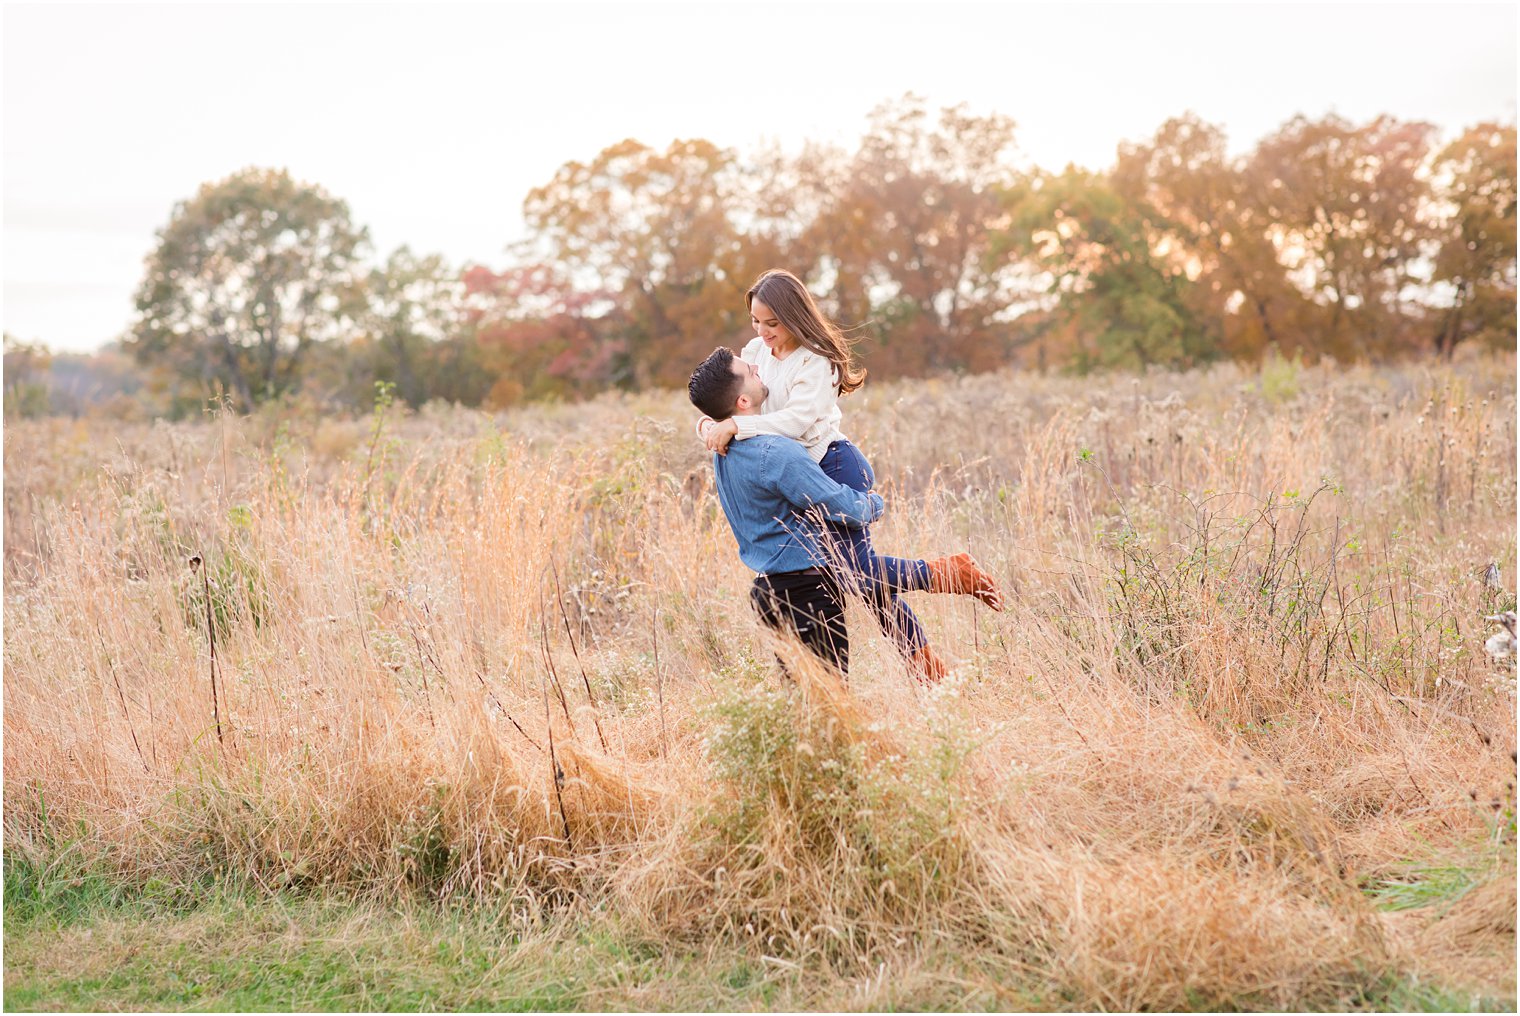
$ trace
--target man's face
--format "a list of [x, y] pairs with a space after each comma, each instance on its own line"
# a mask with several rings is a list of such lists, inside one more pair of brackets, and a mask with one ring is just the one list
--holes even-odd
[[769, 395], [768, 387], [760, 381], [758, 369], [756, 366], [736, 357], [733, 362], [733, 371], [744, 380], [738, 397], [740, 401], [737, 408], [737, 412], [757, 411]]

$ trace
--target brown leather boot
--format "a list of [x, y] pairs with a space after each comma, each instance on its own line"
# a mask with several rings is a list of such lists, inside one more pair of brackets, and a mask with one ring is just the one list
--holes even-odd
[[939, 593], [967, 594], [975, 597], [997, 612], [1003, 610], [1003, 600], [1001, 592], [992, 578], [982, 570], [975, 560], [967, 552], [927, 562], [931, 577], [929, 591]]
[[910, 659], [910, 668], [924, 683], [937, 683], [946, 676], [948, 669], [942, 659], [938, 657], [930, 645], [926, 644], [913, 653]]

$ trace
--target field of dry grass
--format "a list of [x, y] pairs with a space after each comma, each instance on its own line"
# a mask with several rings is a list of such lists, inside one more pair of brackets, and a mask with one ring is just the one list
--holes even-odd
[[[10, 425], [5, 431], [4, 838], [9, 900], [88, 876], [133, 890], [194, 895], [232, 884], [283, 898], [496, 909], [543, 960], [593, 927], [650, 957], [637, 977], [597, 983], [578, 1004], [609, 1007], [1357, 1008], [1419, 1005], [1421, 985], [1464, 1007], [1515, 999], [1515, 670], [1485, 656], [1486, 615], [1512, 606], [1516, 558], [1516, 389], [1513, 357], [1398, 370], [1269, 367], [1083, 381], [1017, 374], [869, 386], [845, 401], [846, 429], [872, 460], [889, 507], [876, 546], [909, 557], [971, 550], [1005, 583], [1010, 607], [997, 615], [967, 599], [908, 594], [954, 674], [938, 687], [920, 688], [857, 604], [849, 688], [803, 666], [787, 686], [747, 602], [747, 584], [680, 395], [646, 395], [488, 416], [447, 409], [350, 421], [223, 417], [185, 425], [121, 426], [59, 420]], [[700, 981], [710, 966], [661, 964], [674, 955], [748, 963], [756, 992]]]

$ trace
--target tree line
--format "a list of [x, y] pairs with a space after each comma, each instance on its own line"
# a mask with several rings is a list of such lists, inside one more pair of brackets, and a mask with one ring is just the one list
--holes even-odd
[[[379, 260], [343, 201], [280, 170], [250, 169], [205, 186], [175, 208], [146, 264], [133, 323], [119, 350], [138, 370], [120, 389], [172, 415], [200, 411], [214, 397], [243, 409], [301, 392], [327, 407], [364, 408], [380, 382], [413, 407], [434, 398], [497, 409], [530, 399], [583, 397], [605, 390], [679, 385], [714, 344], [740, 344], [750, 329], [742, 293], [763, 269], [785, 266], [806, 279], [834, 319], [853, 329], [859, 353], [875, 378], [989, 370], [1011, 364], [1046, 370], [1185, 368], [1221, 359], [1257, 360], [1269, 353], [1353, 362], [1423, 355], [1448, 358], [1464, 343], [1514, 349], [1516, 330], [1516, 127], [1482, 122], [1441, 146], [1433, 125], [1381, 116], [1367, 123], [1295, 117], [1243, 154], [1230, 155], [1224, 130], [1190, 114], [1167, 121], [1147, 140], [1122, 144], [1109, 170], [1048, 170], [1019, 163], [1013, 120], [906, 98], [877, 107], [857, 145], [766, 146], [743, 154], [696, 138], [657, 148], [629, 139], [562, 167], [522, 203], [528, 233], [501, 266], [457, 265], [404, 247]], [[39, 350], [7, 340], [7, 404], [37, 405], [11, 383], [35, 374]]]

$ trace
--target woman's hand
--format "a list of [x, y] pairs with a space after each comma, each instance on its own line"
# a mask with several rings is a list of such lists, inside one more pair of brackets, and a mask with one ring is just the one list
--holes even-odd
[[738, 430], [736, 421], [731, 418], [716, 423], [705, 429], [705, 441], [707, 448], [711, 451], [721, 455], [726, 455], [728, 443], [736, 436]]

